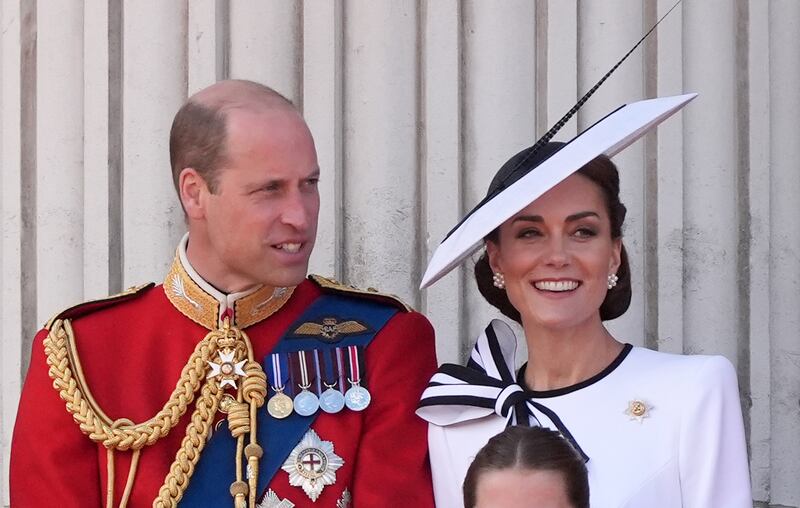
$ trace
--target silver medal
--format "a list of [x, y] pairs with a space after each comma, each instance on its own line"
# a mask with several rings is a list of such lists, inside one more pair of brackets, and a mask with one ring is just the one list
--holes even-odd
[[346, 406], [353, 411], [361, 411], [367, 408], [371, 401], [371, 395], [367, 389], [357, 384], [352, 385], [347, 391], [344, 397]]
[[302, 416], [310, 416], [316, 413], [320, 406], [319, 398], [313, 393], [304, 388], [294, 399], [294, 409], [296, 413]]
[[320, 408], [327, 413], [338, 413], [345, 407], [345, 398], [340, 391], [332, 387], [328, 387], [320, 396], [319, 401]]

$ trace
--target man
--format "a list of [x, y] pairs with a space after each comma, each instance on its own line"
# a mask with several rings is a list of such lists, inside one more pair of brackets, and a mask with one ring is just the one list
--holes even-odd
[[304, 280], [315, 237], [319, 204], [317, 182], [320, 174], [313, 139], [303, 119], [289, 101], [267, 87], [247, 81], [220, 82], [192, 96], [175, 117], [170, 142], [173, 177], [189, 226], [163, 285], [138, 287], [110, 299], [82, 304], [56, 315], [36, 337], [13, 439], [11, 465], [11, 500], [14, 507], [150, 506], [323, 507], [433, 506], [424, 423], [413, 414], [417, 399], [435, 366], [431, 324], [392, 297], [342, 286], [328, 279], [312, 276]]

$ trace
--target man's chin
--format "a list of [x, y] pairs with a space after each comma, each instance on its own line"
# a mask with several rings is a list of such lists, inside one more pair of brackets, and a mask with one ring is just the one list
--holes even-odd
[[303, 268], [305, 269], [299, 270], [285, 271], [281, 273], [276, 273], [266, 274], [262, 279], [262, 284], [273, 287], [293, 287], [299, 285], [307, 277], [307, 267]]

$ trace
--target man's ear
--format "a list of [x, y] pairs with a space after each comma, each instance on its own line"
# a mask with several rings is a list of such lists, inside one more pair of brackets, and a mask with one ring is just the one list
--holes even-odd
[[178, 183], [178, 187], [180, 199], [185, 212], [188, 218], [195, 219], [200, 219], [204, 217], [205, 211], [205, 198], [209, 191], [206, 182], [194, 168], [184, 168], [179, 175]]

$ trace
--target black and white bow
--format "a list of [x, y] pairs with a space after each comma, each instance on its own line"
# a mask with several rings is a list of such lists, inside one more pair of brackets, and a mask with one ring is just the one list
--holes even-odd
[[585, 461], [589, 460], [561, 420], [552, 410], [532, 399], [533, 394], [518, 384], [513, 375], [516, 347], [516, 338], [510, 327], [502, 320], [493, 320], [479, 337], [467, 365], [443, 364], [432, 378], [422, 395], [417, 412], [420, 417], [438, 426], [446, 426], [485, 417], [493, 413], [505, 419], [507, 425], [541, 425], [538, 414], [544, 415], [573, 446]]

